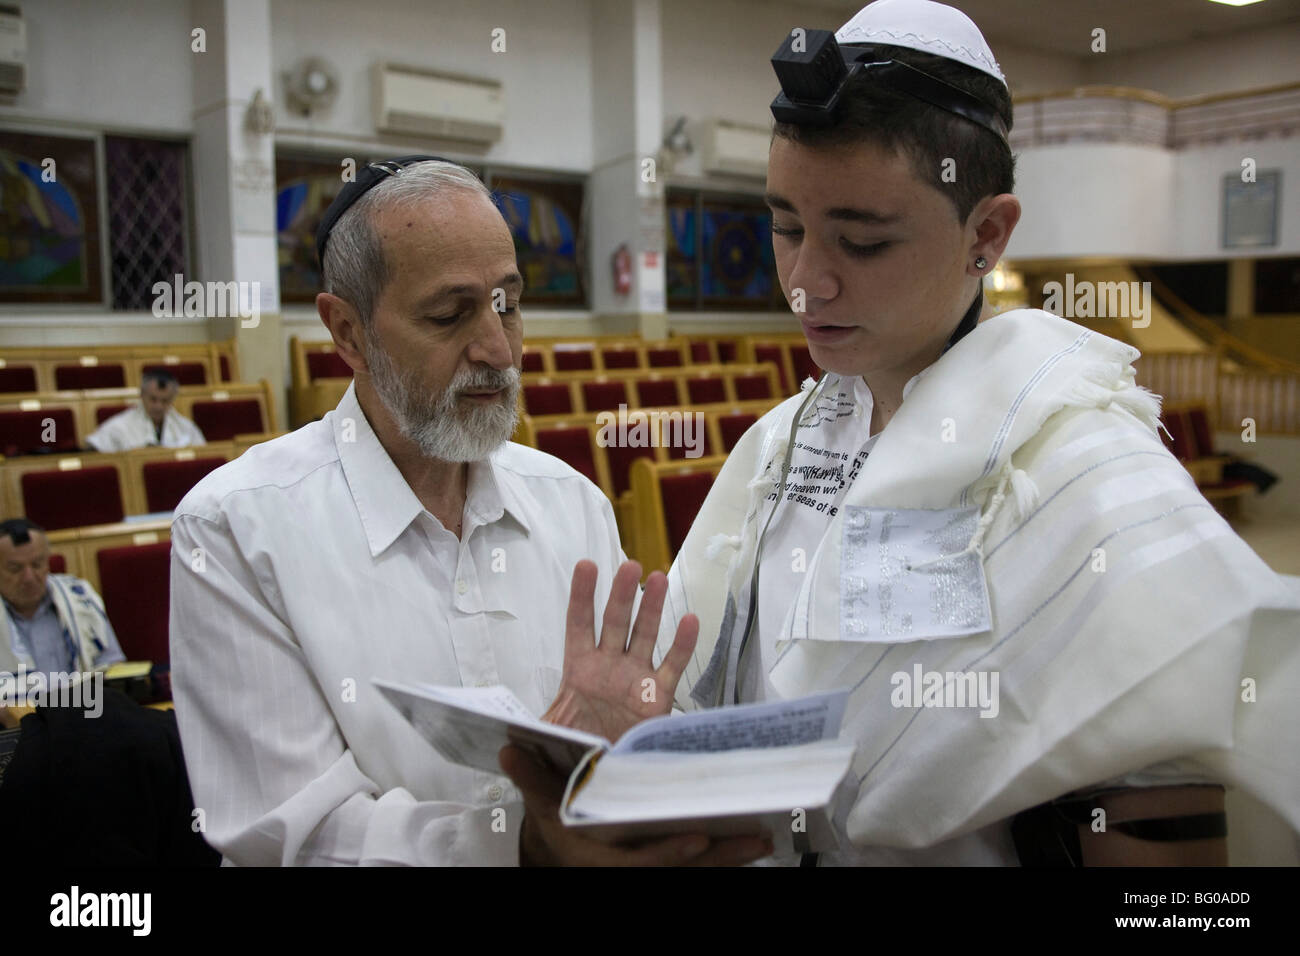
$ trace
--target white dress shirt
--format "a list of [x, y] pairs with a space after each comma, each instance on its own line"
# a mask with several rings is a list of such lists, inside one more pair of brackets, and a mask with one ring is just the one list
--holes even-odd
[[560, 682], [569, 584], [575, 562], [588, 557], [600, 566], [595, 618], [599, 622], [612, 576], [623, 559], [610, 503], [592, 483], [561, 461], [532, 449], [509, 443], [470, 468], [460, 541], [424, 509], [372, 431], [350, 387], [335, 411], [285, 437], [256, 446], [202, 480], [179, 505], [173, 525], [170, 634], [173, 686], [188, 771], [208, 841], [235, 864], [516, 864], [523, 803], [508, 778], [446, 763], [371, 685], [372, 677], [455, 686], [506, 685], [537, 715], [549, 705]]
[[89, 446], [102, 453], [120, 452], [142, 447], [159, 445], [163, 447], [184, 447], [204, 445], [206, 441], [200, 429], [190, 420], [183, 416], [173, 408], [169, 408], [164, 419], [161, 440], [158, 435], [157, 427], [145, 411], [142, 402], [105, 420], [86, 440]]

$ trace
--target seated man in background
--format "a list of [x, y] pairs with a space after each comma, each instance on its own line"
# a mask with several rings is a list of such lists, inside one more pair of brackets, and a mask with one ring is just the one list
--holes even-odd
[[179, 392], [179, 384], [174, 376], [164, 370], [153, 370], [143, 373], [140, 393], [142, 402], [109, 418], [86, 439], [88, 445], [99, 452], [117, 452], [148, 446], [185, 447], [205, 444], [205, 439], [200, 429], [191, 421], [178, 413], [172, 407]]
[[[321, 318], [355, 377], [335, 410], [287, 436], [259, 445], [205, 477], [180, 503], [173, 523], [170, 632], [173, 687], [191, 777], [210, 843], [237, 864], [438, 864], [747, 862], [767, 851], [761, 840], [717, 841], [678, 837], [623, 851], [523, 817], [522, 802], [507, 778], [450, 764], [383, 698], [371, 679], [470, 687], [503, 684], [536, 714], [550, 704], [562, 679], [570, 573], [589, 554], [605, 581], [614, 580], [604, 634], [628, 630], [640, 568], [624, 563], [611, 505], [599, 489], [565, 462], [512, 442], [522, 359], [521, 277], [509, 228], [485, 186], [464, 167], [422, 156], [370, 164], [339, 192], [316, 234], [326, 290], [316, 300]], [[637, 632], [650, 647], [667, 579], [658, 574], [649, 580], [642, 604], [656, 620]], [[691, 652], [692, 618], [659, 675], [669, 685]], [[590, 624], [567, 622], [595, 654]]]
[[[49, 573], [50, 547], [41, 527], [21, 518], [0, 522], [0, 588], [6, 612], [0, 618], [0, 820], [6, 821], [5, 842], [17, 860], [38, 860], [42, 866], [128, 866], [213, 865], [219, 860], [192, 823], [196, 820], [173, 713], [142, 708], [118, 690], [104, 687], [98, 671], [125, 659], [101, 601], [88, 582], [71, 575]], [[47, 675], [34, 699], [31, 680], [38, 671]], [[76, 693], [63, 690], [80, 679]]]
[[0, 618], [0, 674], [22, 671], [56, 673], [86, 672], [105, 668], [125, 659], [112, 626], [105, 615], [101, 598], [87, 581], [68, 574], [49, 574], [50, 546], [42, 528], [25, 518], [15, 518], [0, 523], [0, 587], [5, 613]]

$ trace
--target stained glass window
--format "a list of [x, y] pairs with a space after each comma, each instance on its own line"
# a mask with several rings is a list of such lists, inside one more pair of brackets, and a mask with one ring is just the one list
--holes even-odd
[[103, 302], [97, 163], [94, 139], [88, 138], [38, 135], [0, 131], [0, 301], [30, 303]]
[[491, 174], [489, 182], [499, 207], [513, 235], [519, 268], [525, 280], [524, 304], [567, 305], [581, 307], [586, 305], [586, 291], [581, 260], [582, 243], [581, 222], [584, 187], [582, 182], [527, 178], [513, 173], [508, 175]]

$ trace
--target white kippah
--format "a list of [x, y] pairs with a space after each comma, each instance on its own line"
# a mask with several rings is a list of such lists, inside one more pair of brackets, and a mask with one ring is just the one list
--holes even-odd
[[1006, 85], [1006, 81], [986, 41], [973, 21], [956, 8], [928, 0], [877, 0], [863, 8], [836, 32], [836, 39], [840, 44], [863, 43], [891, 45], [912, 49], [957, 61], [993, 76]]

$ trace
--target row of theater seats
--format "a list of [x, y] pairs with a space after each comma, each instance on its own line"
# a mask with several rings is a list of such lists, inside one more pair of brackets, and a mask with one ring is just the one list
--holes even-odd
[[171, 512], [183, 497], [207, 473], [233, 459], [252, 445], [276, 436], [270, 432], [189, 448], [143, 448], [120, 453], [32, 457], [0, 461], [0, 507], [6, 517], [27, 517], [48, 530], [119, 522], [128, 516]]
[[622, 405], [630, 408], [703, 404], [772, 399], [781, 394], [776, 368], [768, 362], [754, 365], [696, 365], [674, 370], [633, 370], [598, 372], [573, 372], [550, 374], [526, 374], [522, 377], [521, 412], [532, 415], [549, 415], [616, 410]]
[[[525, 341], [521, 368], [526, 375], [555, 378], [584, 373], [591, 377], [654, 370], [683, 370], [711, 366], [771, 363], [776, 371], [776, 392], [792, 395], [801, 380], [820, 375], [801, 334], [768, 334], [758, 335], [710, 337], [678, 337], [654, 341], [625, 336], [604, 336], [550, 339], [530, 337]], [[295, 427], [322, 416], [336, 405], [351, 379], [351, 368], [336, 352], [331, 342], [304, 342], [295, 337], [290, 340], [290, 417]], [[688, 395], [648, 397], [632, 396], [629, 404], [698, 401], [747, 400], [758, 395], [724, 393], [695, 399]], [[585, 407], [574, 400], [573, 411]]]
[[[0, 396], [0, 455], [5, 457], [72, 451], [85, 447], [85, 438], [107, 419], [138, 401], [138, 391], [130, 389], [99, 389], [80, 392], [70, 391], [47, 393], [13, 394]], [[268, 382], [257, 383], [234, 383], [211, 386], [182, 386], [175, 405], [176, 412], [194, 421], [209, 441], [233, 440], [237, 435], [272, 432], [277, 428]]]
[[138, 388], [144, 373], [155, 370], [168, 371], [182, 385], [211, 385], [238, 380], [238, 370], [232, 341], [186, 345], [110, 346], [91, 348], [38, 348], [6, 349], [0, 352], [0, 393], [24, 393], [115, 388]]
[[593, 481], [611, 500], [626, 553], [640, 562], [646, 574], [655, 569], [666, 569], [709, 490], [719, 467], [747, 429], [781, 400], [777, 396], [754, 401], [630, 409], [622, 420], [594, 412], [565, 415], [522, 416], [514, 439], [560, 458]]

